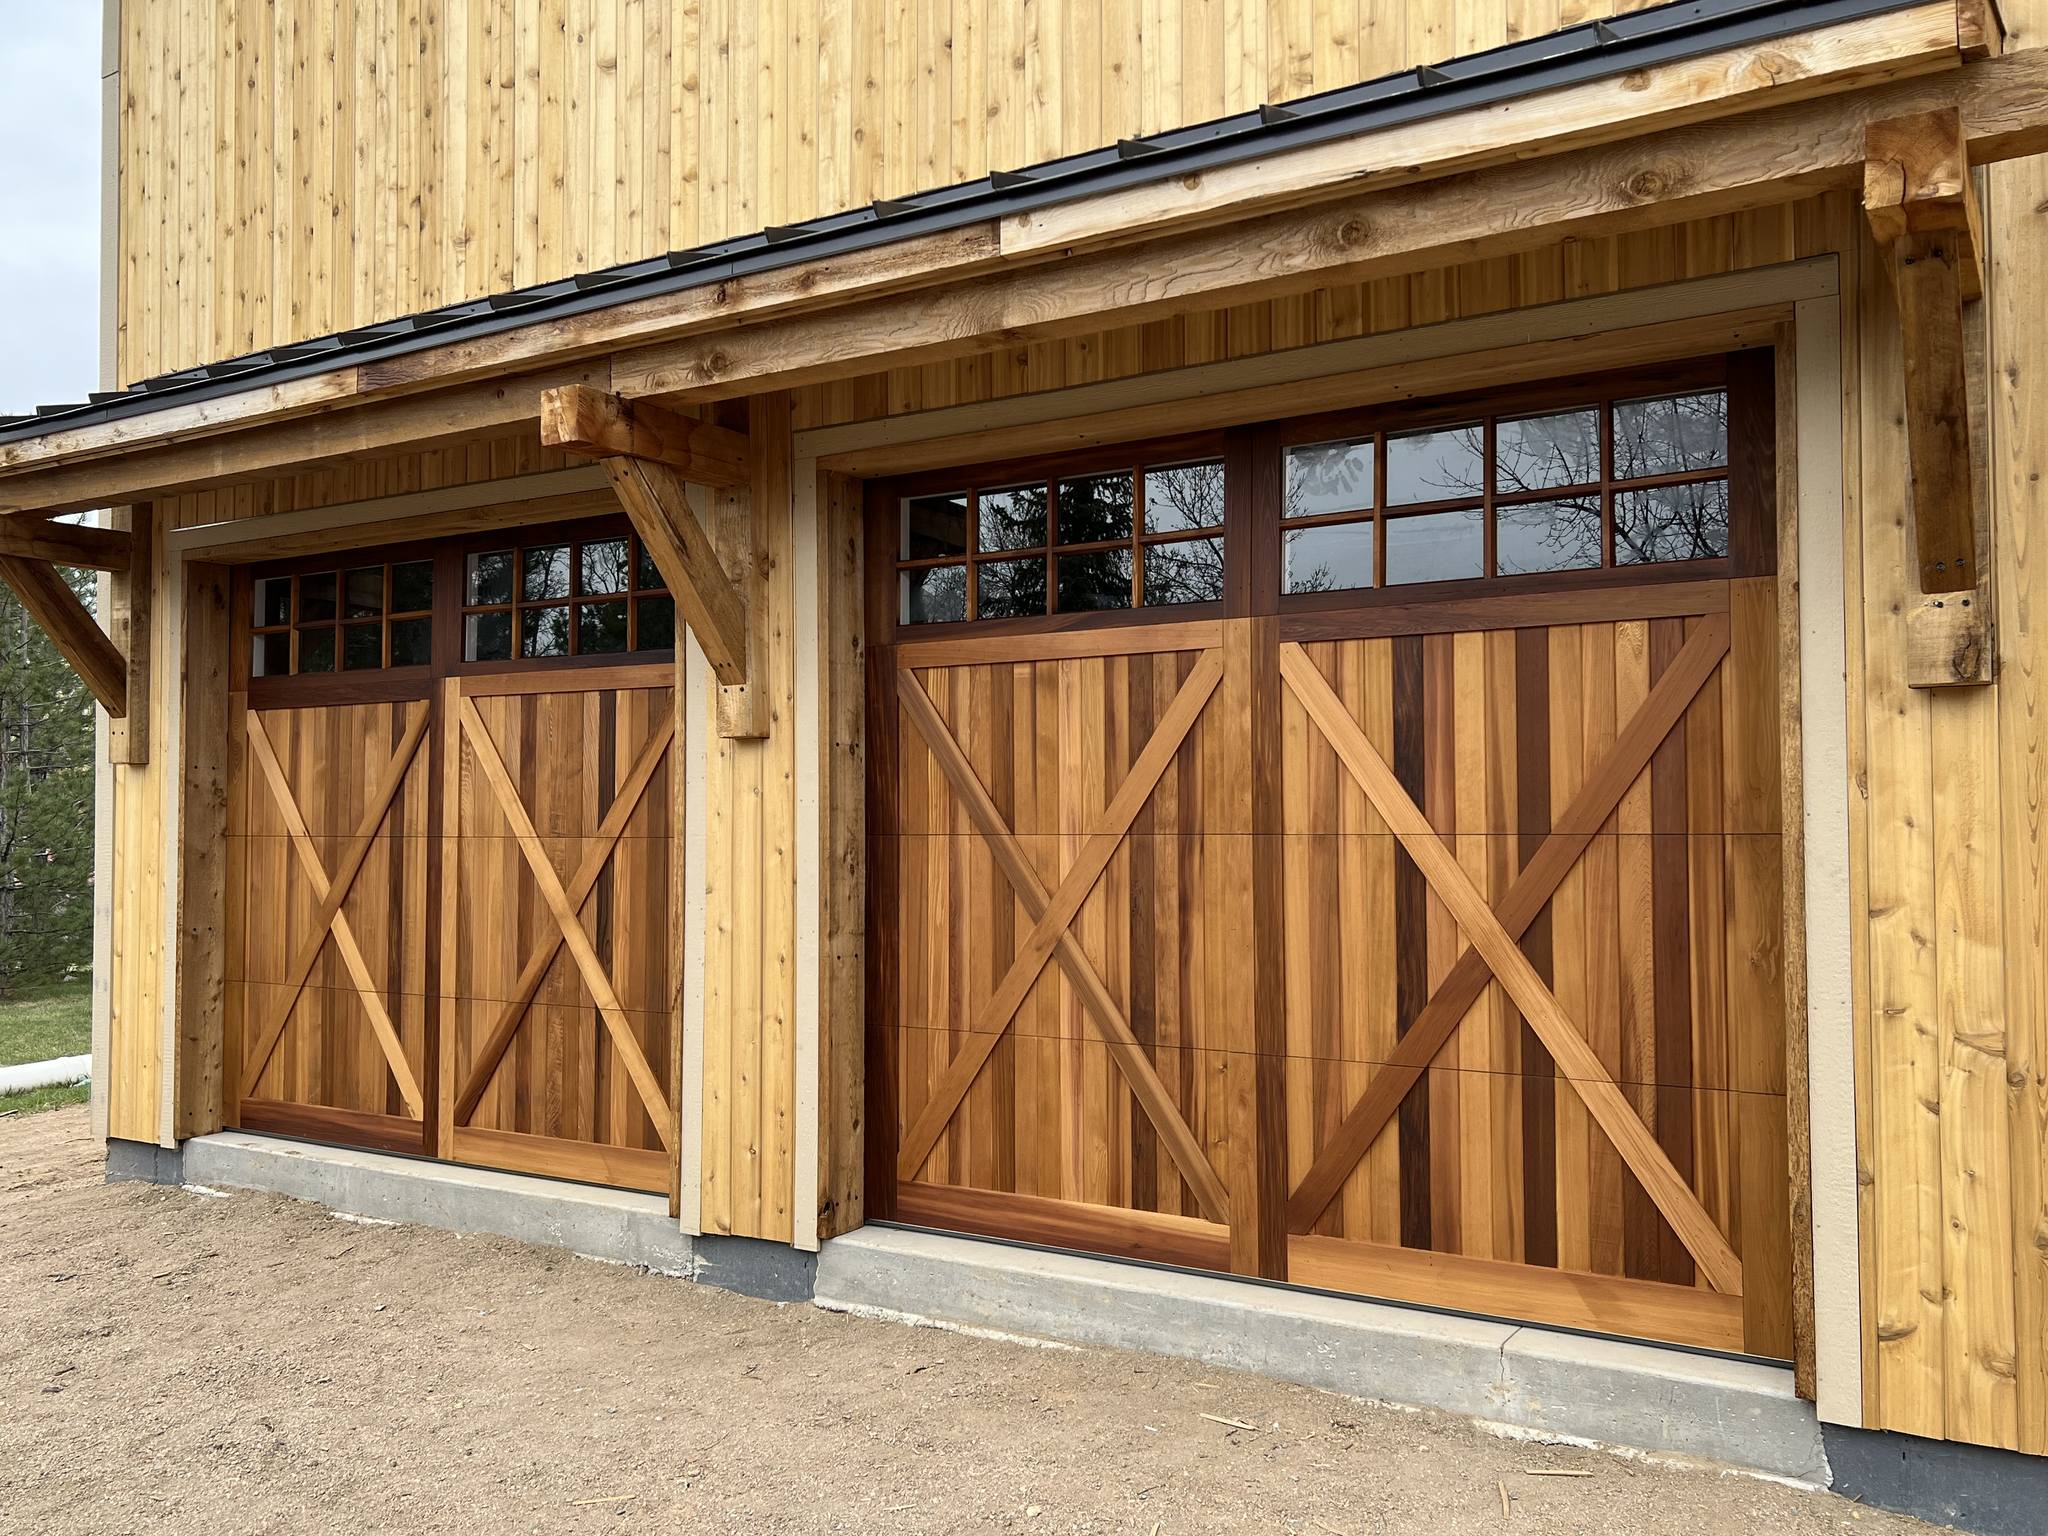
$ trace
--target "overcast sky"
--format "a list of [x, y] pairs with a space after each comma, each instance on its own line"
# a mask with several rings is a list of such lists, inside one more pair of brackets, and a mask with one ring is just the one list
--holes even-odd
[[18, 413], [39, 404], [72, 402], [99, 387], [98, 368], [101, 5], [87, 0], [0, 0], [0, 162], [0, 414]]

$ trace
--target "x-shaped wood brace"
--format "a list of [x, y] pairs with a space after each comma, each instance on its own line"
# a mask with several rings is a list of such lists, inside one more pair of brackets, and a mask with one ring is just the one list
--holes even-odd
[[667, 1151], [676, 1151], [677, 1130], [669, 1103], [634, 1034], [611, 981], [584, 928], [579, 913], [581, 902], [572, 900], [564, 888], [473, 699], [461, 698], [459, 724], [514, 834], [543, 899], [551, 911], [561, 935], [597, 1005], [601, 1018]]
[[1049, 893], [922, 686], [908, 668], [897, 675], [901, 703], [1034, 923], [1005, 977], [973, 1019], [966, 1038], [899, 1148], [899, 1178], [914, 1179], [1053, 954], [1057, 955], [1112, 1056], [1205, 1213], [1219, 1224], [1229, 1221], [1227, 1191], [1086, 952], [1069, 928], [1223, 676], [1220, 654], [1204, 651], [1054, 892]]
[[[571, 909], [580, 912], [616, 847], [672, 741], [675, 729], [673, 711], [666, 711], [647, 740], [602, 821], [565, 893]], [[513, 998], [505, 1004], [477, 1053], [468, 1078], [455, 1102], [453, 1120], [456, 1125], [467, 1125], [540, 988], [547, 971], [566, 940], [559, 923], [529, 954], [513, 990]]]
[[248, 743], [286, 824], [296, 855], [320, 903], [312, 927], [291, 960], [282, 996], [266, 1021], [244, 1073], [242, 1094], [253, 1097], [322, 948], [331, 934], [411, 1116], [423, 1119], [423, 1101], [418, 1081], [347, 918], [342, 909], [424, 737], [432, 710], [423, 706], [410, 718], [398, 749], [373, 794], [332, 878], [325, 871], [259, 714], [248, 714]]
[[[1281, 670], [1291, 688], [1471, 944], [1430, 1004], [1430, 1031], [1412, 1026], [1395, 1056], [1407, 1059], [1383, 1068], [1370, 1091], [1374, 1135], [1484, 987], [1488, 971], [1498, 980], [1715, 1289], [1725, 1294], [1741, 1294], [1741, 1261], [1594, 1051], [1518, 946], [1517, 935], [1531, 921], [1728, 648], [1729, 625], [1725, 614], [1706, 618], [1542, 849], [1504, 899], [1500, 914], [1492, 908], [1299, 643], [1281, 648]], [[1327, 1150], [1290, 1202], [1290, 1226], [1311, 1225], [1370, 1141], [1368, 1118], [1355, 1109], [1338, 1138], [1351, 1153], [1340, 1169]]]

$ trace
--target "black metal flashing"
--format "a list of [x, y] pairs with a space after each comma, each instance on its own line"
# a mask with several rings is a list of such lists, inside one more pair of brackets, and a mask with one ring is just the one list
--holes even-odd
[[77, 404], [46, 406], [27, 416], [0, 415], [0, 443], [150, 413], [172, 403], [202, 400], [526, 326], [818, 259], [852, 253], [989, 219], [1433, 117], [1903, 9], [1914, 0], [1677, 0], [1671, 3], [1290, 101], [911, 196], [495, 295], [166, 374]]

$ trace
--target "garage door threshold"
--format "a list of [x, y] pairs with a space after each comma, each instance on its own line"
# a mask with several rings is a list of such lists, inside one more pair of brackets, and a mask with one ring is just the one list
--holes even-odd
[[1524, 1432], [1710, 1462], [1823, 1487], [1831, 1481], [1814, 1407], [1796, 1397], [1789, 1367], [1615, 1340], [931, 1232], [869, 1227], [823, 1244], [816, 1277], [816, 1303], [829, 1309], [1186, 1358], [1382, 1402], [1444, 1410]]
[[309, 1201], [344, 1215], [503, 1237], [564, 1248], [589, 1258], [641, 1266], [666, 1274], [697, 1278], [700, 1267], [695, 1240], [677, 1227], [664, 1197], [237, 1131], [225, 1131], [183, 1143], [181, 1179], [188, 1186], [258, 1190]]

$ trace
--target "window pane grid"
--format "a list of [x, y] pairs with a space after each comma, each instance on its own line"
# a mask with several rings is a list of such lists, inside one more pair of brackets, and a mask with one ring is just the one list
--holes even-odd
[[[1294, 445], [1283, 450], [1282, 592], [1301, 593], [1726, 558], [1728, 509], [1725, 389], [1709, 388], [1641, 398], [1607, 397], [1530, 413], [1498, 413], [1465, 423]], [[1617, 422], [1626, 418], [1626, 473], [1617, 473]], [[1431, 491], [1468, 488], [1472, 494], [1420, 499]]]
[[[1129, 466], [906, 496], [899, 501], [898, 591], [899, 621], [908, 624], [959, 622], [1219, 600], [1222, 592], [1223, 465], [1218, 459]], [[1147, 552], [1166, 550], [1148, 576]]]
[[673, 649], [674, 641], [673, 599], [636, 534], [609, 534], [577, 540], [562, 540], [472, 553], [466, 558], [462, 630], [464, 661], [540, 660]]
[[[251, 675], [255, 677], [331, 673], [338, 670], [374, 670], [428, 665], [432, 618], [432, 561], [409, 560], [282, 576], [256, 577], [252, 589]], [[399, 594], [425, 602], [394, 606]]]

